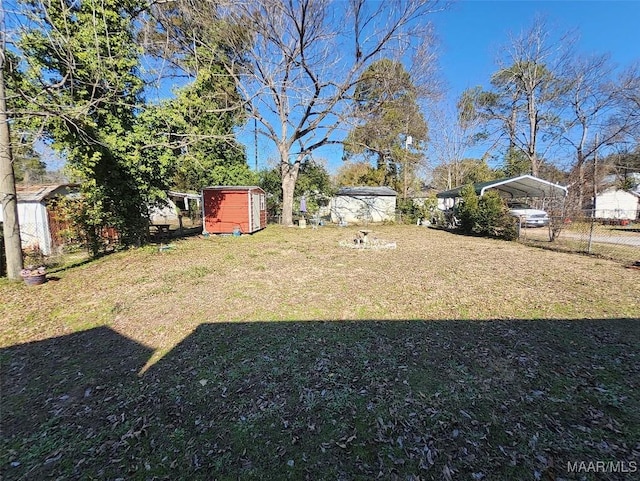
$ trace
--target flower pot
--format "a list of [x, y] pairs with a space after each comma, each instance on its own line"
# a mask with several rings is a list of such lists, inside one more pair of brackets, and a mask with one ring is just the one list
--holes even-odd
[[42, 284], [46, 282], [46, 272], [45, 274], [41, 274], [29, 275], [23, 277], [25, 284], [32, 286], [33, 285], [38, 285]]

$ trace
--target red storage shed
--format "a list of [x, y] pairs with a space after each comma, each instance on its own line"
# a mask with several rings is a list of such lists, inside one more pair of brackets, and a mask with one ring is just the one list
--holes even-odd
[[232, 234], [236, 228], [243, 234], [253, 233], [266, 227], [267, 219], [265, 192], [258, 186], [216, 186], [203, 188], [202, 192], [203, 206], [203, 233], [212, 234]]

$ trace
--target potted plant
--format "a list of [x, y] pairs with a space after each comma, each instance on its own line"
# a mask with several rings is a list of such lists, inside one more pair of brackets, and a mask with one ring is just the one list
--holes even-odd
[[32, 266], [28, 266], [21, 270], [21, 276], [27, 285], [36, 285], [43, 284], [46, 280], [46, 270], [44, 266], [36, 267]]

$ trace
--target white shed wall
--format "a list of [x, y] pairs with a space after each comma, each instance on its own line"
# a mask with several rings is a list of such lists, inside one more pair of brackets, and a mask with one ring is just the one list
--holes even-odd
[[626, 219], [633, 220], [638, 217], [639, 201], [638, 196], [626, 191], [615, 189], [604, 191], [596, 196], [595, 217], [605, 219]]
[[392, 196], [335, 196], [331, 202], [331, 218], [332, 222], [337, 223], [341, 221], [349, 223], [380, 222], [395, 220], [396, 203], [396, 198]]
[[[51, 238], [46, 207], [42, 204], [38, 202], [18, 202], [18, 219], [20, 226], [21, 243], [23, 248], [26, 248], [38, 246], [44, 255], [51, 255]], [[2, 209], [0, 209], [0, 221], [3, 221], [3, 216]]]

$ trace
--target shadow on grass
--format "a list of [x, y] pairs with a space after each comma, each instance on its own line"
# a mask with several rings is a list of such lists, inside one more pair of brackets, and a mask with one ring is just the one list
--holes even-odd
[[159, 235], [154, 233], [149, 236], [149, 244], [154, 245], [158, 245], [173, 241], [194, 237], [202, 235], [203, 228], [200, 224], [199, 226], [178, 228], [173, 229], [169, 230], [168, 234], [164, 236]]
[[[2, 369], [2, 430], [1, 479], [356, 479], [492, 479], [631, 479], [628, 472], [638, 461], [640, 430], [640, 325], [637, 319], [612, 320], [404, 321], [221, 323], [202, 325], [141, 376], [140, 371], [154, 352], [106, 327], [0, 350]], [[618, 471], [599, 475], [570, 472], [566, 463], [615, 460]]]
[[93, 257], [88, 254], [84, 257], [67, 263], [61, 264], [55, 264], [57, 263], [47, 265], [47, 271], [50, 273], [60, 273], [75, 268], [95, 262], [99, 258], [109, 254]]

